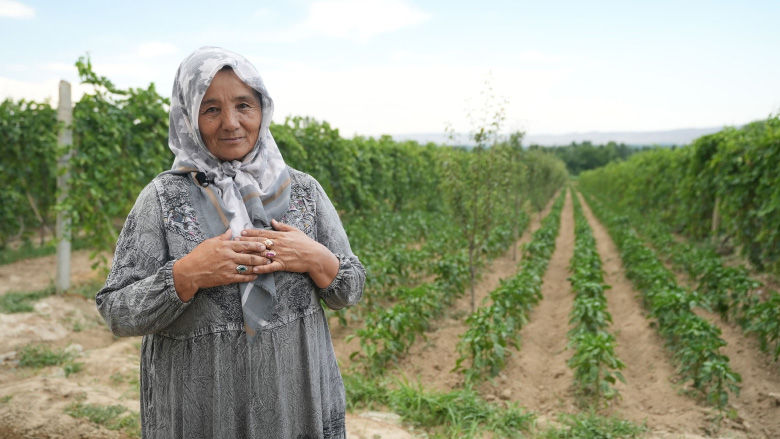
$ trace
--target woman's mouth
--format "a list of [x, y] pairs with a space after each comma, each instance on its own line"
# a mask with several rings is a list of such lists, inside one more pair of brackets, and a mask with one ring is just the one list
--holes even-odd
[[220, 139], [222, 142], [227, 143], [238, 143], [243, 140], [243, 137], [231, 137], [227, 138], [224, 138]]

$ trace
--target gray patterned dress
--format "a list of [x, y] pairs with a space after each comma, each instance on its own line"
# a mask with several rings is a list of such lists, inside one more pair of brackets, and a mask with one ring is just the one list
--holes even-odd
[[140, 194], [119, 237], [113, 265], [104, 287], [96, 295], [98, 310], [117, 336], [143, 335], [141, 358], [141, 415], [143, 438], [345, 438], [345, 393], [320, 298], [334, 310], [355, 304], [361, 298], [366, 271], [352, 252], [336, 211], [316, 179], [289, 167], [291, 182], [290, 204], [281, 221], [296, 227], [331, 250], [341, 262], [335, 280], [326, 289], [317, 288], [308, 275], [288, 272], [274, 273], [279, 298], [271, 321], [250, 340], [244, 329], [240, 294], [236, 284], [200, 290], [190, 302], [181, 302], [173, 286], [172, 264], [201, 242], [226, 230], [209, 198], [208, 189], [199, 185], [192, 174], [160, 174]]

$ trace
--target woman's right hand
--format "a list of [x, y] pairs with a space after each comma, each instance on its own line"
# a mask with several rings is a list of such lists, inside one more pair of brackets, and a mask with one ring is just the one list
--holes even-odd
[[232, 240], [232, 234], [229, 228], [224, 234], [205, 240], [196, 246], [191, 252], [174, 263], [173, 268], [174, 287], [179, 297], [183, 302], [187, 302], [196, 294], [199, 289], [229, 284], [254, 281], [258, 276], [254, 274], [239, 274], [235, 268], [239, 265], [245, 265], [250, 269], [245, 273], [251, 273], [253, 266], [269, 264], [268, 259], [258, 254], [266, 250], [264, 244], [255, 242]]

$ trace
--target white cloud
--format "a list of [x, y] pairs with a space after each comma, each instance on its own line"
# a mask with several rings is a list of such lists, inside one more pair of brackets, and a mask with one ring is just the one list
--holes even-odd
[[78, 72], [74, 64], [71, 64], [59, 62], [51, 62], [43, 65], [42, 68], [46, 70], [58, 73], [73, 73]]
[[[15, 100], [25, 99], [40, 102], [48, 102], [54, 107], [58, 106], [59, 96], [59, 79], [49, 79], [41, 81], [23, 81], [0, 77], [0, 100], [8, 98]], [[89, 91], [90, 87], [82, 85], [76, 82], [71, 82], [71, 99], [73, 103], [77, 102], [85, 92]]]
[[[285, 115], [309, 115], [329, 122], [347, 136], [355, 134], [370, 135], [427, 132], [442, 132], [448, 123], [457, 131], [467, 132], [473, 123], [468, 116], [467, 100], [479, 102], [481, 88], [489, 70], [481, 66], [466, 66], [443, 63], [439, 64], [378, 65], [332, 70], [319, 69], [309, 65], [285, 65], [266, 72], [266, 82], [276, 103], [275, 121], [282, 122]], [[494, 88], [498, 96], [507, 96], [510, 101], [507, 107], [507, 129], [523, 129], [529, 114], [535, 114], [534, 103], [544, 99], [560, 80], [563, 73], [554, 69], [538, 70], [516, 68], [494, 72]], [[552, 104], [544, 113], [556, 111]]]
[[292, 36], [304, 37], [319, 36], [364, 40], [379, 34], [395, 31], [401, 28], [421, 23], [425, 21], [430, 17], [427, 13], [403, 0], [321, 0], [310, 4], [307, 17], [290, 31]]
[[148, 42], [139, 45], [136, 49], [136, 56], [143, 58], [150, 58], [171, 55], [177, 52], [178, 48], [173, 44], [162, 42]]
[[32, 8], [22, 3], [12, 0], [0, 0], [0, 17], [17, 18], [31, 18], [35, 17], [35, 9]]

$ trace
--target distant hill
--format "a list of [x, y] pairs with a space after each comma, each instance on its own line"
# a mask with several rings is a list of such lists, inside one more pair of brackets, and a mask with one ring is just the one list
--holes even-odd
[[[604, 144], [611, 141], [639, 146], [658, 145], [666, 146], [687, 144], [701, 136], [720, 131], [724, 127], [713, 127], [709, 128], [695, 128], [654, 131], [590, 132], [559, 134], [528, 134], [523, 140], [523, 145], [529, 145], [534, 144], [547, 146], [556, 145], [567, 145], [573, 142], [580, 142], [589, 141], [595, 144]], [[443, 133], [415, 133], [411, 134], [401, 134], [392, 136], [396, 141], [413, 140], [422, 143], [432, 142], [437, 144], [452, 143]], [[466, 136], [461, 134], [456, 143], [462, 144]]]

